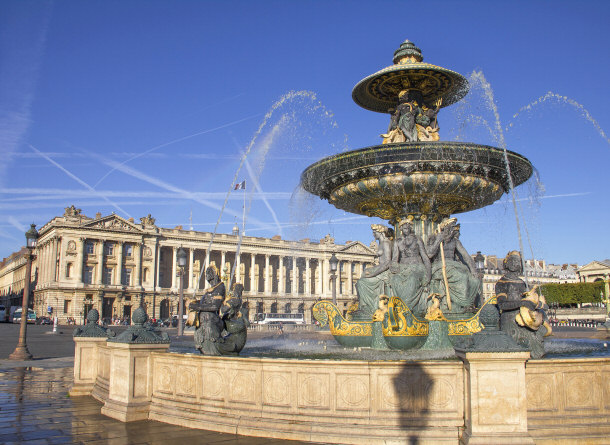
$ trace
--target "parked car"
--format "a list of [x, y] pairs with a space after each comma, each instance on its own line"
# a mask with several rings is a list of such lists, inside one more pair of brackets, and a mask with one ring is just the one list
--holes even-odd
[[6, 307], [2, 305], [0, 305], [0, 322], [6, 322], [7, 320], [7, 314]]
[[53, 324], [53, 320], [49, 317], [45, 316], [41, 316], [43, 317], [39, 317], [36, 321], [36, 324], [43, 325], [51, 325]]

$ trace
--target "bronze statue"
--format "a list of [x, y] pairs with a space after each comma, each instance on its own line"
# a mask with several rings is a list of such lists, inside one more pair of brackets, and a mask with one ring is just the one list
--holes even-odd
[[222, 305], [226, 295], [225, 285], [221, 280], [216, 266], [212, 265], [206, 269], [206, 279], [211, 286], [205, 290], [199, 302], [194, 302], [189, 305], [189, 310], [197, 312], [195, 319], [195, 325], [197, 328], [194, 335], [195, 346], [202, 354], [209, 355], [221, 355], [217, 345], [221, 337], [222, 332], [224, 328], [224, 324], [219, 315], [219, 311]]
[[242, 305], [242, 295], [244, 287], [241, 283], [236, 283], [224, 302], [220, 310], [220, 316], [224, 323], [224, 329], [227, 334], [223, 336], [222, 341], [216, 343], [218, 349], [222, 355], [236, 355], [244, 348], [247, 338], [247, 329], [249, 325], [247, 314], [241, 313]]
[[197, 328], [194, 335], [195, 346], [203, 355], [237, 355], [246, 344], [248, 323], [247, 316], [241, 313], [243, 286], [240, 282], [235, 285], [227, 297], [224, 281], [222, 282], [217, 268], [213, 265], [206, 268], [206, 279], [210, 286], [204, 292], [199, 302], [191, 303], [189, 307], [190, 312], [187, 325], [193, 325]]
[[543, 296], [538, 295], [536, 291], [537, 286], [528, 292], [526, 283], [520, 277], [523, 271], [521, 255], [518, 251], [512, 251], [507, 254], [503, 262], [505, 273], [495, 285], [498, 306], [501, 312], [500, 323], [500, 329], [508, 334], [520, 345], [530, 349], [532, 358], [541, 358], [545, 354], [543, 337], [550, 335], [552, 331], [545, 311], [548, 307]]
[[399, 230], [403, 235], [395, 241], [392, 259], [390, 284], [393, 295], [400, 298], [416, 316], [422, 316], [426, 313], [427, 305], [427, 294], [426, 289], [431, 279], [431, 264], [421, 237], [415, 234], [412, 221], [409, 219], [405, 219], [399, 223]]
[[437, 99], [432, 108], [423, 102], [423, 97], [420, 91], [411, 89], [413, 90], [402, 90], [398, 96], [398, 104], [396, 108], [391, 110], [391, 118], [387, 133], [380, 136], [383, 137], [383, 144], [394, 143], [424, 141], [439, 141], [439, 128], [437, 119], [437, 115], [442, 104], [442, 98]]
[[365, 269], [363, 275], [356, 283], [356, 290], [358, 297], [359, 305], [358, 310], [353, 313], [352, 320], [370, 321], [379, 304], [379, 296], [383, 294], [389, 294], [389, 287], [390, 274], [389, 269], [392, 257], [394, 230], [379, 224], [373, 224], [371, 227], [373, 231], [373, 236], [378, 241], [377, 254], [379, 264], [373, 267]]
[[455, 218], [443, 220], [439, 226], [440, 232], [429, 239], [428, 255], [432, 262], [432, 269], [431, 292], [444, 297], [440, 307], [451, 312], [464, 313], [470, 308], [474, 309], [474, 301], [481, 291], [481, 282], [477, 274], [474, 262], [459, 239], [460, 227]]

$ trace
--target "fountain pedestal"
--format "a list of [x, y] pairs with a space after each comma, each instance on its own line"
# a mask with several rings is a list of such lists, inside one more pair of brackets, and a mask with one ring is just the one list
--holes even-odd
[[534, 444], [528, 433], [527, 416], [527, 403], [525, 369], [525, 363], [530, 357], [530, 352], [469, 352], [462, 350], [456, 350], [457, 356], [464, 362], [465, 382], [465, 428], [460, 442], [465, 445], [498, 443], [513, 444]]
[[153, 377], [152, 362], [150, 358], [151, 352], [167, 352], [170, 343], [158, 344], [139, 344], [115, 343], [107, 342], [110, 350], [110, 361], [109, 392], [101, 413], [109, 417], [125, 422], [148, 419], [153, 385], [152, 379]]

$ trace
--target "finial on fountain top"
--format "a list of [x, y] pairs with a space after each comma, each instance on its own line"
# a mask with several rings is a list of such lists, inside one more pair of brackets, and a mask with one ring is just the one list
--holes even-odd
[[420, 49], [414, 45], [411, 41], [405, 40], [400, 46], [394, 53], [393, 64], [401, 64], [421, 62], [423, 61], [423, 57]]

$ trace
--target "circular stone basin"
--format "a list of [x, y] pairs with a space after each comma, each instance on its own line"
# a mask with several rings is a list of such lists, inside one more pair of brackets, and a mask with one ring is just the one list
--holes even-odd
[[[301, 175], [301, 184], [305, 190], [327, 200], [337, 208], [353, 213], [390, 220], [412, 214], [438, 216], [447, 216], [484, 207], [493, 203], [510, 190], [504, 150], [490, 146], [457, 142], [414, 142], [372, 146], [327, 157], [309, 166]], [[525, 157], [507, 150], [506, 155], [509, 162], [513, 186], [521, 185], [532, 175], [533, 167]]]

